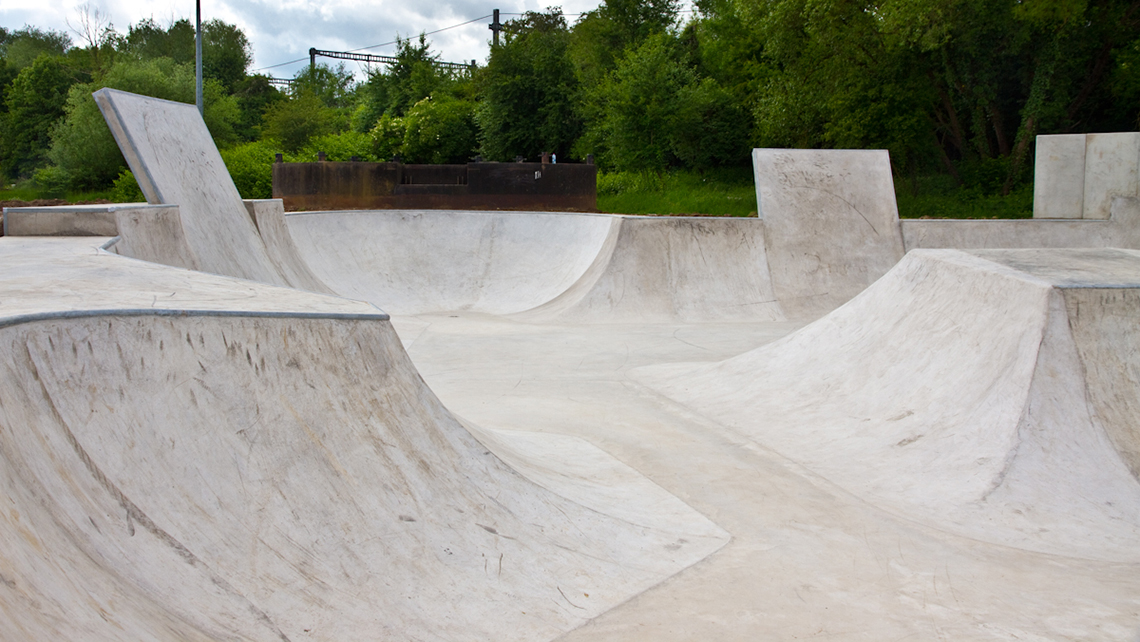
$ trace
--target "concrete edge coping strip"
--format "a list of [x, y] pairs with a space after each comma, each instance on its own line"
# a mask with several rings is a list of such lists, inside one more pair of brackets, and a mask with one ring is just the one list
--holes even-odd
[[258, 318], [322, 320], [375, 321], [390, 321], [390, 317], [387, 313], [379, 312], [375, 314], [353, 313], [326, 313], [304, 312], [219, 310], [182, 309], [121, 309], [60, 311], [25, 314], [0, 319], [0, 329], [25, 324], [43, 321], [106, 317], [203, 317]]

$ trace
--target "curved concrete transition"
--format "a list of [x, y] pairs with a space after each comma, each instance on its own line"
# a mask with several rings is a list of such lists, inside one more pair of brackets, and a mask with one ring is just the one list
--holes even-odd
[[[728, 539], [722, 530], [647, 480], [577, 438], [478, 433], [516, 465], [510, 468], [452, 417], [417, 375], [385, 315], [367, 304], [171, 269], [95, 252], [90, 241], [25, 241], [0, 245], [7, 276], [0, 298], [25, 302], [0, 318], [0, 445], [4, 507], [0, 514], [0, 618], [3, 640], [81, 639], [424, 640], [546, 639], [586, 621], [719, 548]], [[23, 291], [42, 275], [61, 284], [50, 296]], [[543, 465], [530, 461], [537, 451], [575, 463]], [[98, 274], [100, 288], [85, 288], [83, 281]]]
[[828, 316], [781, 340], [713, 365], [653, 365], [634, 371], [634, 378], [799, 463], [847, 490], [905, 516], [980, 539], [1036, 551], [1115, 561], [1140, 562], [1140, 373], [1126, 356], [1140, 353], [1140, 252], [1121, 250], [987, 250], [971, 254], [954, 250], [915, 250], [874, 285]]
[[280, 200], [241, 202], [193, 107], [103, 89], [95, 96], [151, 204], [94, 206], [88, 215], [5, 212], [14, 229], [66, 231], [115, 228], [118, 238], [0, 238], [0, 351], [0, 640], [657, 640], [1140, 640], [1140, 252], [1102, 246], [1140, 247], [1140, 198], [1116, 197], [1108, 221], [897, 221], [885, 152], [755, 150], [761, 219], [666, 218], [518, 212], [283, 212]]

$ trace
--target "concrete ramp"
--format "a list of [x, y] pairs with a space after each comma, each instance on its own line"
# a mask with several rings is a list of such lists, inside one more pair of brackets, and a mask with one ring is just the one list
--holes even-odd
[[[636, 473], [577, 438], [483, 432], [484, 445], [442, 406], [415, 371], [385, 315], [368, 304], [148, 264], [100, 252], [87, 239], [54, 241], [5, 239], [0, 250], [7, 271], [0, 298], [0, 575], [0, 638], [10, 640], [83, 639], [116, 640], [546, 640], [628, 599], [709, 554], [728, 541], [723, 531]], [[42, 294], [44, 279], [61, 285]], [[500, 449], [515, 468], [492, 453]]]
[[586, 272], [571, 286], [549, 302], [514, 317], [519, 320], [571, 322], [774, 321], [785, 317], [772, 289], [765, 252], [763, 221], [748, 218], [714, 219], [691, 217], [615, 217], [609, 237]]
[[445, 311], [470, 311], [504, 315], [529, 309], [554, 298], [578, 280], [601, 251], [617, 219], [603, 215], [520, 212], [405, 211], [394, 210], [297, 213], [286, 215], [287, 228], [304, 262], [321, 281], [343, 296], [374, 302], [395, 315]]
[[[94, 98], [149, 203], [179, 206], [184, 243], [192, 251], [195, 269], [277, 285], [290, 285], [268, 255], [202, 119], [194, 105], [157, 99], [106, 88], [93, 93]], [[183, 252], [180, 244], [171, 250], [172, 255]]]
[[975, 538], [1040, 552], [1116, 561], [1140, 561], [1140, 403], [1140, 333], [1135, 322], [1140, 311], [1140, 253], [1126, 250], [916, 250], [870, 288], [826, 317], [774, 343], [719, 363], [651, 366], [634, 371], [636, 379], [793, 460], [844, 489], [903, 516]]
[[446, 311], [468, 311], [514, 316], [517, 320], [539, 322], [600, 322], [781, 320], [783, 316], [768, 279], [762, 223], [756, 219], [721, 219], [503, 212], [402, 211], [355, 211], [288, 214], [285, 222], [302, 260], [319, 280], [342, 295], [373, 302], [392, 313], [405, 315]]

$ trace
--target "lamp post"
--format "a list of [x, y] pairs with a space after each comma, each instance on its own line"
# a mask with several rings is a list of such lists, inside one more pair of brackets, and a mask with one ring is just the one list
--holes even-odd
[[200, 114], [204, 119], [203, 77], [202, 47], [201, 6], [201, 0], [196, 0], [196, 28], [195, 57], [196, 63], [195, 74], [196, 105]]

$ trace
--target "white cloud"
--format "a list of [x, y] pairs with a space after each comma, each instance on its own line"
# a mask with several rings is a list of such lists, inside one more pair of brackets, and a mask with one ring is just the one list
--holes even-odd
[[[601, 0], [568, 0], [560, 3], [529, 0], [478, 2], [474, 0], [451, 0], [447, 2], [415, 3], [404, 0], [382, 0], [367, 4], [351, 0], [202, 0], [203, 20], [217, 18], [242, 28], [252, 43], [254, 54], [253, 70], [299, 59], [303, 61], [267, 70], [273, 76], [289, 77], [308, 62], [308, 48], [340, 51], [351, 50], [394, 41], [397, 36], [410, 37], [448, 27], [491, 13], [495, 7], [505, 14], [544, 10], [550, 4], [559, 4], [566, 13], [578, 13], [596, 8]], [[91, 4], [109, 16], [120, 33], [143, 18], [152, 17], [163, 26], [178, 18], [194, 19], [194, 0], [90, 0]], [[0, 8], [0, 25], [14, 30], [28, 24], [67, 32], [75, 39], [67, 24], [69, 18], [74, 25], [81, 0], [72, 0], [59, 4], [37, 0], [4, 0]], [[428, 36], [434, 50], [446, 61], [486, 61], [491, 33], [486, 19]], [[368, 51], [380, 54], [392, 54], [395, 48], [391, 46]], [[355, 72], [361, 72], [363, 65], [348, 67]], [[503, 21], [514, 16], [503, 15]]]

